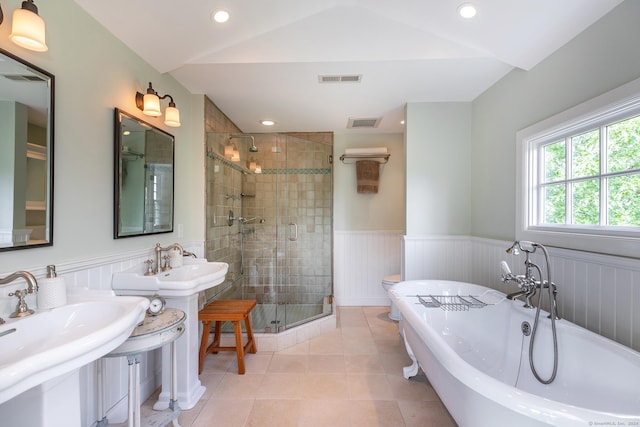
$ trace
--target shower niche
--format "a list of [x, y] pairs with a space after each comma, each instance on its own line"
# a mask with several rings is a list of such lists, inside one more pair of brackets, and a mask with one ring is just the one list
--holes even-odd
[[258, 304], [252, 313], [252, 323], [256, 332], [276, 333], [332, 313], [332, 171], [333, 133], [277, 134], [234, 134], [218, 132], [207, 134], [207, 157], [206, 250], [208, 259], [227, 262], [230, 266], [225, 287], [217, 287], [217, 294], [208, 294], [206, 299], [255, 299]]

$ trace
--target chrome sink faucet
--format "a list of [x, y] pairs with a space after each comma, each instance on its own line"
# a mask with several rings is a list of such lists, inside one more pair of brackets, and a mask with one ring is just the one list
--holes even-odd
[[[168, 257], [162, 258], [162, 252], [166, 252], [173, 249], [177, 249], [180, 253], [181, 256], [188, 256], [196, 258], [196, 255], [186, 250], [178, 243], [171, 244], [165, 247], [161, 247], [161, 243], [156, 243], [154, 248], [155, 256], [155, 268], [151, 270], [153, 275], [154, 274], [171, 269]], [[163, 267], [160, 260], [165, 258], [165, 264]]]
[[[0, 285], [8, 284], [19, 278], [24, 279], [27, 283], [27, 289], [17, 290], [8, 294], [10, 296], [16, 296], [19, 300], [15, 310], [9, 317], [11, 318], [24, 317], [34, 313], [34, 311], [28, 308], [25, 298], [27, 294], [32, 294], [38, 292], [38, 286], [36, 278], [32, 273], [25, 271], [17, 271], [3, 278], [0, 278]], [[0, 324], [5, 322], [3, 320]]]

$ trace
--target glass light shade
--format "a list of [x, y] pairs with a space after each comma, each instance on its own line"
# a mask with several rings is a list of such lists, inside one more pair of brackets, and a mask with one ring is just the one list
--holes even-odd
[[472, 18], [476, 15], [477, 11], [474, 5], [470, 3], [462, 3], [458, 8], [458, 12], [463, 18], [468, 19]]
[[231, 158], [233, 156], [234, 150], [233, 145], [229, 144], [227, 144], [224, 148], [224, 156], [227, 157]]
[[165, 122], [164, 120], [165, 125], [172, 127], [181, 127], [179, 111], [176, 107], [167, 107], [165, 110]]
[[258, 174], [262, 173], [262, 169], [260, 165], [257, 165], [254, 171], [257, 175]]
[[235, 162], [239, 162], [240, 160], [240, 155], [239, 151], [235, 150], [234, 149], [233, 154], [231, 158], [231, 161]]
[[12, 31], [9, 37], [12, 42], [20, 46], [34, 51], [43, 52], [48, 50], [45, 40], [45, 24], [43, 19], [38, 15], [30, 10], [22, 9], [16, 9], [13, 14], [12, 27]]
[[212, 18], [215, 22], [220, 23], [224, 23], [228, 21], [230, 17], [230, 13], [225, 10], [217, 10], [212, 13]]
[[143, 114], [150, 116], [157, 117], [162, 115], [160, 108], [160, 101], [157, 95], [150, 93], [144, 94], [144, 101]]
[[257, 166], [256, 162], [254, 161], [250, 161], [249, 164], [249, 170], [251, 171], [255, 171], [255, 170]]

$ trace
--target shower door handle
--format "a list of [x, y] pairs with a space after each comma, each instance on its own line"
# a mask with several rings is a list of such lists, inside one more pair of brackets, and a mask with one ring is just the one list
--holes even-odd
[[298, 237], [298, 227], [296, 223], [290, 223], [289, 226], [289, 232], [290, 230], [289, 236], [289, 240], [292, 241], [297, 241]]

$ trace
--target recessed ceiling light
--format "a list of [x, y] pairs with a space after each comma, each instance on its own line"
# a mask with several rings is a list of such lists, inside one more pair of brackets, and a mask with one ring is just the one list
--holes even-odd
[[230, 13], [225, 10], [217, 10], [213, 12], [211, 16], [214, 21], [218, 23], [224, 23], [228, 21], [230, 17]]
[[472, 3], [462, 3], [458, 8], [458, 12], [463, 18], [468, 19], [472, 18], [476, 15], [477, 11], [475, 7]]
[[263, 120], [261, 120], [260, 123], [265, 126], [271, 126], [275, 125], [275, 122], [273, 120], [265, 119]]

